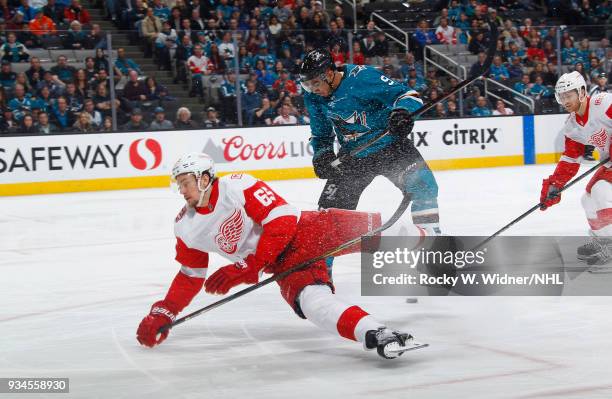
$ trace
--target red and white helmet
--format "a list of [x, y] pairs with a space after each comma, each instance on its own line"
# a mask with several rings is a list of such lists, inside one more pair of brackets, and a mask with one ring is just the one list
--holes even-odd
[[567, 92], [574, 90], [577, 90], [579, 97], [580, 102], [584, 100], [582, 93], [581, 88], [584, 88], [584, 96], [586, 96], [587, 90], [587, 86], [583, 76], [577, 71], [572, 72], [563, 74], [558, 80], [555, 86], [555, 97], [557, 102], [561, 105], [561, 94]]
[[214, 179], [216, 171], [213, 159], [208, 155], [204, 153], [188, 153], [178, 159], [172, 169], [172, 179], [176, 180], [177, 176], [187, 173], [193, 173], [198, 180], [206, 171], [210, 176], [211, 180]]

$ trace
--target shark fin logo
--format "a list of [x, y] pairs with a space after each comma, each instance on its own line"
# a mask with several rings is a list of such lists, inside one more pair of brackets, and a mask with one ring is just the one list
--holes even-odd
[[331, 118], [336, 133], [346, 141], [355, 140], [363, 135], [368, 133], [371, 131], [367, 123], [367, 118], [365, 110], [359, 113], [356, 110], [351, 115], [346, 118], [344, 118], [339, 115], [332, 115]]

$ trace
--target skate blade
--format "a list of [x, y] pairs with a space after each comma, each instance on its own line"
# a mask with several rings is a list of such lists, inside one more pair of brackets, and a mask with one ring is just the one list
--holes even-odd
[[399, 356], [404, 353], [406, 352], [415, 350], [427, 347], [429, 346], [429, 344], [419, 343], [407, 343], [405, 347], [400, 347], [397, 349], [390, 349], [385, 351], [389, 354], [393, 354]]

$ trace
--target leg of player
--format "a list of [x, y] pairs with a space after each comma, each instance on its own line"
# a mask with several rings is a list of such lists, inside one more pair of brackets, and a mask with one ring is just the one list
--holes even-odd
[[308, 285], [302, 290], [297, 299], [297, 303], [305, 317], [318, 327], [332, 333], [336, 333], [345, 338], [360, 342], [366, 350], [377, 349], [377, 353], [383, 358], [392, 359], [402, 355], [406, 351], [417, 349], [427, 346], [416, 342], [410, 334], [389, 329], [358, 306], [345, 304], [334, 295], [328, 285]]
[[612, 173], [607, 173], [607, 170], [596, 174], [587, 186], [586, 191], [583, 195], [582, 202], [590, 227], [590, 233], [593, 237], [591, 242], [578, 248], [578, 258], [586, 261], [588, 265], [600, 265], [609, 264], [612, 260], [612, 225], [612, 185], [607, 179]]

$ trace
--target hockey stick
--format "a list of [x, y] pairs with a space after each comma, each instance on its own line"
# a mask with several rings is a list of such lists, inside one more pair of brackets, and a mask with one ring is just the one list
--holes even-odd
[[[506, 225], [497, 231], [482, 242], [473, 249], [476, 249], [481, 247], [506, 230], [529, 215], [530, 214], [545, 204], [539, 203], [534, 206]], [[593, 172], [597, 169], [602, 166], [611, 160], [609, 156], [591, 168], [590, 169], [571, 181], [558, 191], [558, 195], [585, 177]]]
[[[295, 272], [303, 269], [314, 263], [336, 254], [347, 248], [359, 242], [363, 236], [359, 236], [344, 243], [335, 248], [330, 250], [323, 254], [299, 264], [289, 269], [248, 287], [224, 298], [207, 306], [178, 319], [172, 323], [164, 326], [159, 329], [159, 333], [163, 333], [182, 323], [245, 295], [250, 292], [276, 281], [282, 279]], [[401, 216], [405, 212], [411, 201], [411, 194], [405, 194], [400, 204], [389, 220], [376, 229], [364, 235], [370, 237], [382, 232], [392, 226]]]
[[[452, 95], [456, 93], [477, 80], [487, 73], [491, 65], [497, 49], [498, 29], [494, 22], [490, 20], [489, 24], [490, 28], [491, 41], [487, 52], [487, 56], [483, 65], [483, 70], [481, 74], [465, 80], [450, 91], [434, 101], [429, 102], [410, 114], [411, 119], [415, 119], [428, 111]], [[334, 167], [338, 167], [342, 162], [347, 160], [376, 144], [385, 137], [392, 133], [387, 129], [383, 134], [379, 136], [375, 139], [359, 147], [354, 149], [338, 158], [330, 164]]]

